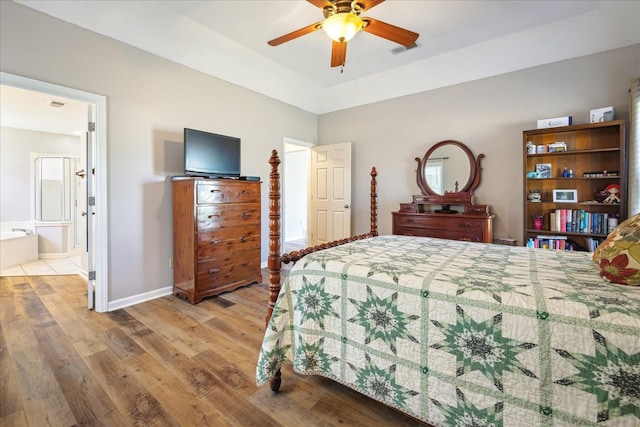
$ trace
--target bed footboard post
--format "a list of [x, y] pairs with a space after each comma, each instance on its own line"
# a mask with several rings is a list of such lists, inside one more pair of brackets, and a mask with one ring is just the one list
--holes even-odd
[[[268, 258], [269, 280], [269, 299], [266, 320], [267, 328], [281, 287], [280, 283], [281, 279], [280, 273], [282, 264], [281, 262], [280, 249], [280, 178], [278, 170], [279, 165], [281, 161], [276, 150], [272, 150], [272, 153], [268, 163], [271, 165], [270, 180], [269, 203], [269, 253]], [[271, 390], [275, 392], [279, 390], [281, 383], [281, 372], [279, 369], [273, 378], [269, 381]]]
[[378, 236], [377, 225], [377, 180], [376, 182], [377, 173], [376, 168], [372, 167], [370, 174], [371, 175], [370, 202], [370, 233], [373, 237]]
[[268, 163], [271, 165], [270, 180], [269, 203], [269, 252], [268, 259], [269, 281], [269, 298], [267, 315], [266, 319], [267, 325], [271, 317], [280, 289], [280, 272], [281, 268], [280, 247], [280, 176], [278, 168], [281, 161], [276, 150], [272, 150], [271, 156]]

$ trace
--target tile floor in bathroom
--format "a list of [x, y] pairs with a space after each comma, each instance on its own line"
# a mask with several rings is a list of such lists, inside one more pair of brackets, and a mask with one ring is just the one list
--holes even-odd
[[40, 259], [24, 264], [14, 266], [0, 271], [0, 276], [26, 276], [49, 275], [79, 274], [80, 270], [81, 260], [80, 256], [72, 256], [74, 257], [62, 258]]

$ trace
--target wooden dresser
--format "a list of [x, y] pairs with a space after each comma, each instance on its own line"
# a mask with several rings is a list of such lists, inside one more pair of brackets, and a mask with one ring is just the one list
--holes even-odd
[[262, 280], [260, 266], [261, 246], [260, 229], [261, 225], [260, 182], [223, 179], [211, 179], [187, 177], [173, 177], [173, 260], [174, 278], [173, 293], [177, 296], [185, 299], [194, 304], [200, 302], [203, 298]]
[[[423, 158], [414, 158], [418, 163], [415, 181], [423, 194], [413, 196], [412, 203], [401, 203], [399, 212], [392, 212], [393, 217], [392, 232], [397, 235], [407, 235], [469, 241], [475, 242], [492, 243], [493, 237], [493, 220], [495, 216], [491, 213], [488, 205], [473, 204], [473, 192], [481, 183], [481, 159], [485, 156], [481, 153], [476, 158], [466, 144], [453, 140], [446, 140], [437, 143], [428, 149]], [[451, 187], [455, 191], [446, 191]]]
[[[490, 214], [489, 205], [473, 205], [471, 195], [456, 193], [455, 196], [444, 195], [444, 196], [419, 195], [413, 196], [413, 203], [402, 203], [398, 212], [392, 212], [393, 218], [392, 233], [396, 235], [406, 235], [470, 241], [477, 242], [491, 243], [493, 239], [492, 225], [495, 215]], [[459, 205], [459, 213], [441, 213], [435, 212], [434, 207]]]

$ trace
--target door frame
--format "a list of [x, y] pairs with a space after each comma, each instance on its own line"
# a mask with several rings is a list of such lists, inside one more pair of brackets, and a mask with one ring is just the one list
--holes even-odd
[[96, 261], [95, 302], [94, 311], [99, 312], [108, 312], [108, 227], [107, 190], [108, 182], [107, 165], [106, 96], [96, 94], [3, 72], [0, 72], [0, 84], [13, 87], [59, 96], [93, 105], [95, 109], [96, 125], [96, 161], [95, 170], [96, 194], [95, 219], [96, 223], [94, 241], [95, 241], [94, 254]]

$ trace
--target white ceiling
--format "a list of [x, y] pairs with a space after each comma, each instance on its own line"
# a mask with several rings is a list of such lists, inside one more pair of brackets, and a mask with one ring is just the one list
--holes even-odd
[[[37, 131], [79, 136], [87, 129], [88, 112], [86, 103], [60, 97], [4, 85], [0, 85], [0, 126]], [[52, 101], [65, 104], [61, 107], [54, 107], [50, 105]]]
[[571, 58], [640, 43], [640, 1], [507, 1], [485, 0], [447, 1], [389, 0], [362, 14], [419, 33], [418, 47], [395, 54], [391, 51], [399, 45], [362, 31], [349, 43], [344, 71], [330, 67], [331, 40], [320, 30], [276, 47], [268, 46], [266, 41], [322, 20], [322, 11], [305, 0], [155, 1], [14, 0], [23, 5], [209, 74], [315, 113], [320, 114]]

